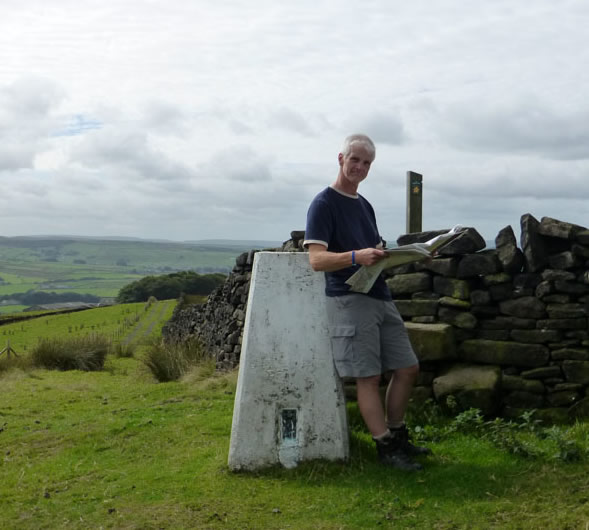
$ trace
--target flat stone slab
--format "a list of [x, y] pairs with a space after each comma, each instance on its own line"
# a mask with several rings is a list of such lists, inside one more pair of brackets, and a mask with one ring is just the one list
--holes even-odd
[[453, 396], [461, 409], [478, 408], [485, 414], [493, 414], [497, 409], [499, 401], [497, 398], [500, 387], [501, 374], [499, 367], [493, 366], [465, 365], [458, 364], [451, 367], [446, 373], [435, 378], [433, 382], [433, 390], [436, 398], [444, 407], [447, 396]]
[[508, 365], [530, 367], [538, 367], [546, 364], [549, 359], [549, 350], [546, 346], [539, 344], [523, 344], [515, 342], [505, 341], [495, 341], [479, 339], [463, 341], [459, 351], [460, 358], [472, 362], [500, 365]]
[[424, 324], [407, 322], [406, 325], [411, 343], [417, 356], [420, 361], [435, 361], [456, 358], [455, 338], [452, 326], [445, 324]]

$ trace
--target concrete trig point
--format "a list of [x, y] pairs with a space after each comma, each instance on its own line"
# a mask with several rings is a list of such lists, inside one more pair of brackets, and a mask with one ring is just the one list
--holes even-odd
[[249, 293], [236, 395], [228, 463], [231, 470], [251, 470], [279, 463], [286, 467], [293, 467], [303, 460], [320, 459], [347, 459], [349, 454], [348, 429], [344, 393], [333, 363], [326, 314], [324, 274], [311, 271], [307, 253], [261, 252], [255, 254]]

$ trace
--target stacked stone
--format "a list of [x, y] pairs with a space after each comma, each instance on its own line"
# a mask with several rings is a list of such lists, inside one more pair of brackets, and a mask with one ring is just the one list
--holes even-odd
[[[451, 394], [462, 408], [475, 407], [486, 413], [516, 416], [531, 408], [539, 409], [540, 416], [549, 421], [562, 421], [573, 416], [589, 416], [589, 229], [545, 217], [539, 222], [527, 213], [521, 219], [521, 251], [511, 227], [501, 229], [495, 241], [495, 249], [485, 249], [485, 242], [473, 227], [440, 251], [440, 256], [427, 264], [408, 264], [385, 271], [388, 285], [403, 317], [421, 364], [420, 380], [414, 394], [419, 399], [434, 397], [442, 406]], [[166, 340], [181, 341], [198, 336], [222, 370], [236, 366], [239, 361], [254, 250], [238, 257], [234, 268], [224, 284], [211, 294], [204, 305], [179, 308], [164, 330]], [[278, 251], [301, 251], [304, 232], [295, 230]], [[428, 240], [444, 231], [402, 235], [398, 245]]]
[[[589, 303], [589, 231], [583, 227], [545, 217], [539, 222], [527, 213], [521, 220], [523, 250], [518, 249], [512, 227], [504, 228], [497, 236], [495, 250], [484, 250], [484, 242], [473, 228], [457, 245], [445, 247], [442, 256], [427, 265], [409, 265], [386, 271], [389, 285], [422, 362], [422, 389], [417, 391], [426, 397], [432, 392], [440, 402], [450, 394], [463, 400], [462, 406], [477, 406], [489, 414], [501, 412], [506, 415], [518, 415], [522, 409], [543, 408], [546, 415], [575, 414], [589, 407], [589, 340], [588, 325]], [[430, 239], [435, 233], [405, 235], [399, 239], [398, 244]], [[427, 334], [432, 335], [426, 347], [419, 346]], [[446, 346], [453, 341], [457, 348]]]
[[249, 286], [254, 255], [257, 251], [253, 250], [242, 254], [236, 259], [236, 264], [224, 284], [216, 289], [208, 298], [206, 303], [202, 305], [191, 305], [184, 307], [180, 304], [171, 319], [162, 330], [165, 341], [180, 342], [195, 338], [199, 340], [210, 354], [215, 357], [217, 369], [228, 369], [236, 366], [239, 361]]
[[[223, 285], [217, 288], [207, 299], [206, 304], [186, 306], [179, 304], [174, 314], [162, 331], [165, 341], [180, 342], [196, 338], [202, 343], [207, 352], [215, 358], [217, 368], [221, 370], [231, 369], [238, 365], [241, 351], [242, 338], [254, 256], [257, 250], [252, 250], [237, 257], [235, 266]], [[277, 249], [265, 249], [271, 251], [303, 251], [304, 231], [292, 231], [290, 239]]]

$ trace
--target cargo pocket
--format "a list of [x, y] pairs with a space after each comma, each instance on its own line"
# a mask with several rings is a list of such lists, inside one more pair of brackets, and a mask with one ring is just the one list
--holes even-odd
[[355, 336], [356, 331], [354, 325], [336, 325], [330, 327], [330, 331], [333, 355], [336, 364], [344, 364], [348, 365], [353, 363], [354, 359], [353, 337]]

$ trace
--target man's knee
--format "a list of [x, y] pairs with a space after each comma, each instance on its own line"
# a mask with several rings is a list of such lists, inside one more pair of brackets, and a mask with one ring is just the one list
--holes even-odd
[[356, 378], [356, 387], [364, 389], [374, 388], [378, 389], [381, 379], [381, 375], [376, 375], [376, 376]]
[[406, 380], [412, 383], [416, 380], [419, 373], [419, 365], [417, 363], [411, 366], [398, 369], [394, 371], [393, 377]]

